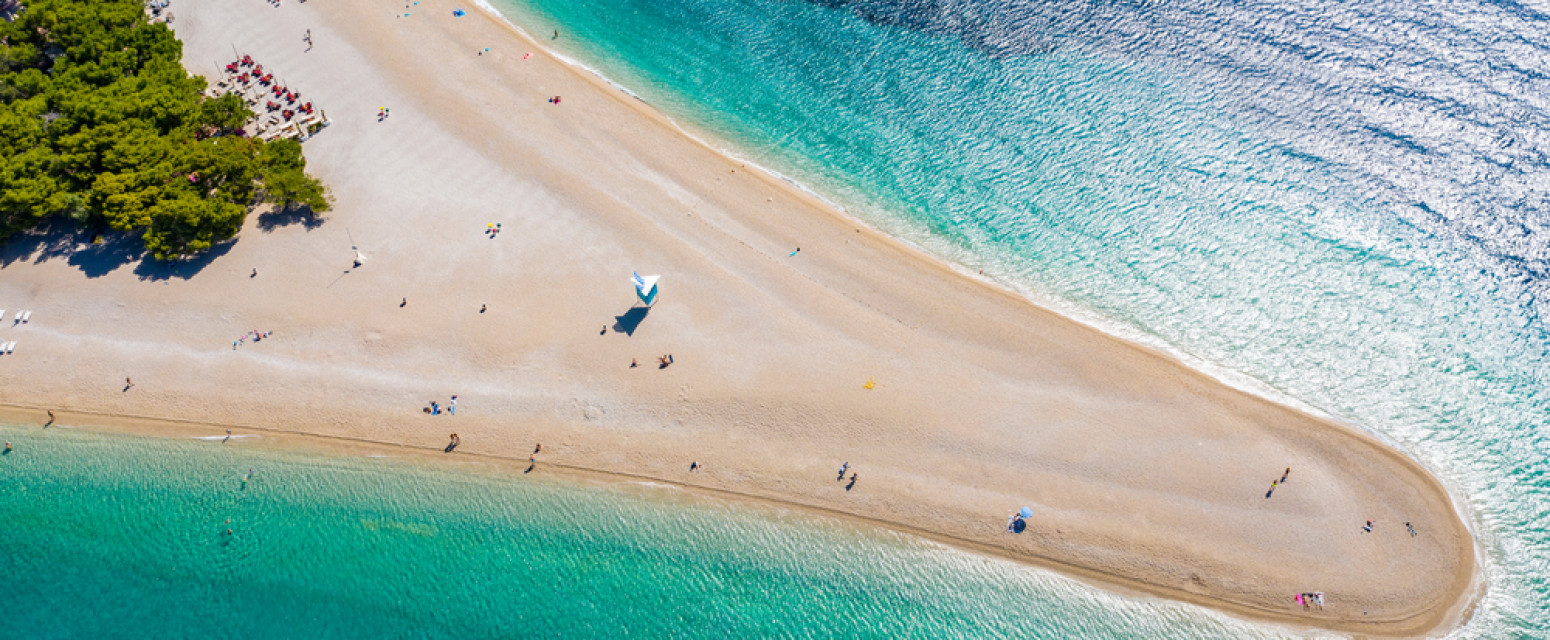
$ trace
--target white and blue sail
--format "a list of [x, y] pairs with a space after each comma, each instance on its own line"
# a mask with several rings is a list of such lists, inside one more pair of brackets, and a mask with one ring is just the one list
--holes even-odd
[[656, 298], [658, 291], [657, 282], [661, 276], [657, 275], [645, 276], [644, 277], [635, 272], [632, 279], [639, 299], [648, 306], [653, 304]]

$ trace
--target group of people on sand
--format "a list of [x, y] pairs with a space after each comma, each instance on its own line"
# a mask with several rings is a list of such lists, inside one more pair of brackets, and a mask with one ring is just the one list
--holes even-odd
[[[422, 407], [422, 413], [430, 415], [440, 415], [443, 411], [443, 407], [436, 401], [430, 401], [427, 406]], [[446, 405], [445, 412], [450, 415], [455, 415], [459, 395], [453, 394], [450, 398], [448, 405]]]
[[[172, 12], [167, 8], [171, 5], [169, 0], [152, 0], [146, 4], [151, 14], [151, 23], [161, 20], [170, 25], [174, 22], [175, 18]], [[162, 14], [165, 10], [165, 15]]]
[[1279, 480], [1273, 480], [1272, 485], [1265, 495], [1266, 500], [1267, 499], [1271, 498], [1273, 493], [1279, 485], [1285, 483], [1290, 473], [1290, 467], [1287, 467], [1283, 473]]
[[1295, 595], [1294, 600], [1306, 610], [1315, 604], [1321, 611], [1324, 607], [1324, 592], [1304, 592]]
[[236, 339], [233, 344], [234, 350], [244, 343], [251, 338], [255, 343], [271, 336], [274, 331], [266, 331], [253, 330]]
[[845, 480], [847, 471], [851, 474], [849, 479], [850, 481], [846, 488], [848, 490], [855, 485], [856, 482], [859, 475], [857, 471], [851, 471], [848, 461], [841, 464], [836, 481], [840, 482]]
[[[659, 364], [659, 369], [664, 369], [675, 363], [672, 354], [666, 354], [658, 358]], [[632, 359], [629, 368], [636, 368], [640, 367], [638, 359]]]

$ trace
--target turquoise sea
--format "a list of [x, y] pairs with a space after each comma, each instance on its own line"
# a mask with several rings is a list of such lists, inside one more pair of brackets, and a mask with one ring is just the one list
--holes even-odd
[[254, 442], [139, 437], [33, 426], [0, 428], [17, 450], [0, 457], [0, 513], [6, 514], [0, 553], [0, 638], [310, 638], [747, 637], [946, 638], [1008, 637], [1217, 638], [1269, 637], [1272, 631], [1183, 605], [1113, 596], [1052, 574], [899, 535], [782, 509], [695, 496], [653, 485], [557, 482], [540, 467], [531, 474], [360, 455], [324, 457], [255, 446]]
[[[498, 11], [565, 54], [636, 94], [714, 144], [793, 179], [875, 225], [1103, 329], [1165, 349], [1229, 382], [1364, 427], [1416, 457], [1448, 485], [1478, 537], [1487, 590], [1460, 638], [1550, 637], [1550, 127], [1550, 7], [1507, 1], [1080, 2], [1060, 0], [489, 0]], [[1175, 603], [1115, 596], [1048, 573], [813, 516], [628, 485], [588, 485], [375, 458], [314, 457], [215, 443], [0, 426], [19, 451], [0, 458], [1, 637], [510, 637], [514, 636], [1127, 637], [1251, 637], [1290, 633]]]
[[1479, 541], [1487, 591], [1463, 637], [1550, 637], [1550, 202], [1550, 9], [1541, 2], [1470, 0], [1451, 2], [1296, 0], [1274, 2], [997, 0], [489, 0], [509, 20], [665, 112], [715, 145], [791, 178], [878, 226], [1108, 331], [1158, 346], [1234, 384], [1334, 416], [1377, 434], [1420, 460], [1449, 486]]

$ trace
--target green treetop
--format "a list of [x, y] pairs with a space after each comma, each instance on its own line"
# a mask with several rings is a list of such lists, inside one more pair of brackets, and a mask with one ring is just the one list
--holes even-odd
[[300, 144], [292, 139], [268, 143], [239, 135], [253, 114], [238, 96], [205, 97], [205, 79], [188, 75], [180, 64], [181, 44], [164, 24], [149, 24], [139, 0], [30, 0], [13, 23], [0, 22], [0, 241], [60, 214], [85, 225], [141, 235], [146, 249], [158, 260], [194, 255], [236, 235], [251, 207], [266, 202], [326, 211], [330, 204], [325, 188], [306, 172]]

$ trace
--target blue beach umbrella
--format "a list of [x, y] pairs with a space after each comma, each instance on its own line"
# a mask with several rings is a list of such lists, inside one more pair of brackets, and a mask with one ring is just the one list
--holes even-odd
[[1019, 511], [1019, 515], [1024, 518], [1030, 518], [1033, 514], [1032, 509], [1028, 507], [1024, 507]]

